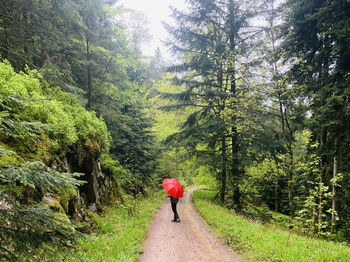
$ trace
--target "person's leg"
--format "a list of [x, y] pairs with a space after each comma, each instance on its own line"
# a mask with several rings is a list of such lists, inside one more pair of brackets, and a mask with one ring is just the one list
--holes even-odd
[[177, 219], [177, 218], [176, 203], [171, 202], [172, 212], [173, 210], [174, 216], [174, 220], [172, 221], [176, 221]]
[[174, 213], [175, 215], [175, 219], [178, 223], [180, 221], [179, 216], [177, 212], [177, 203], [175, 203], [175, 209], [174, 207], [175, 211]]

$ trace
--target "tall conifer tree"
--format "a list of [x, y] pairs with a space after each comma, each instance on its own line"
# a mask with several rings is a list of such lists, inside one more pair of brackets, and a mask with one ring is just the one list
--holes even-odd
[[[182, 141], [181, 143], [193, 146], [200, 144], [207, 144], [207, 153], [215, 157], [215, 162], [220, 163], [220, 167], [216, 164], [220, 171], [220, 197], [223, 202], [225, 198], [227, 180], [233, 188], [233, 198], [236, 208], [240, 206], [239, 184], [240, 180], [239, 137], [237, 129], [237, 116], [240, 109], [237, 82], [242, 81], [244, 75], [244, 67], [241, 59], [244, 55], [246, 50], [246, 37], [252, 33], [245, 28], [247, 18], [250, 16], [247, 6], [236, 1], [212, 1], [194, 0], [189, 2], [190, 10], [187, 14], [176, 9], [173, 13], [178, 25], [174, 27], [167, 26], [168, 30], [173, 37], [173, 41], [169, 43], [173, 51], [182, 54], [182, 63], [172, 67], [170, 71], [186, 73], [183, 78], [176, 78], [177, 83], [186, 85], [187, 90], [176, 97], [186, 105], [196, 108], [195, 112], [186, 121], [181, 132], [173, 136]], [[230, 179], [226, 180], [228, 175]]]
[[[338, 1], [319, 1], [289, 0], [287, 4], [287, 19], [285, 25], [286, 38], [284, 45], [288, 51], [288, 55], [293, 59], [298, 59], [291, 71], [294, 83], [305, 87], [304, 92], [309, 98], [310, 102], [311, 122], [311, 128], [320, 146], [318, 154], [321, 158], [321, 174], [319, 183], [331, 184], [331, 179], [337, 177], [335, 170], [342, 172], [349, 172], [348, 166], [349, 158], [345, 148], [349, 147], [349, 109], [349, 98], [350, 46], [350, 3], [344, 0]], [[333, 190], [333, 207], [335, 207], [335, 190]], [[320, 209], [319, 224], [323, 218]], [[344, 218], [349, 215], [345, 213], [339, 212]], [[349, 182], [349, 177], [344, 179]]]

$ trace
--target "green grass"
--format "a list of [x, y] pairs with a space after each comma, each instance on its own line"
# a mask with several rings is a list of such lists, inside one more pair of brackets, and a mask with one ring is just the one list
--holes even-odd
[[334, 242], [304, 237], [280, 228], [271, 224], [263, 224], [235, 214], [235, 213], [211, 201], [216, 193], [209, 190], [198, 190], [193, 193], [194, 203], [203, 217], [220, 238], [241, 254], [246, 258], [252, 261], [333, 261], [350, 261], [350, 247]]
[[[113, 262], [118, 261], [124, 262], [131, 261], [137, 261], [139, 255], [142, 248], [142, 244], [147, 234], [148, 229], [153, 218], [156, 212], [164, 199], [164, 194], [159, 193], [155, 193], [152, 197], [138, 200], [135, 202], [128, 205], [134, 207], [134, 217], [128, 213], [128, 208], [122, 206], [106, 208], [107, 213], [102, 216], [95, 215], [93, 218], [97, 224], [100, 233], [96, 233], [84, 240], [80, 241], [79, 251], [77, 252], [77, 256], [83, 259], [83, 261]], [[82, 260], [72, 258], [68, 261], [80, 261]]]

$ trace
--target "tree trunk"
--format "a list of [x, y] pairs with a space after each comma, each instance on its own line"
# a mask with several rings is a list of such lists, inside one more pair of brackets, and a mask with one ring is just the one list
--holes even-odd
[[275, 195], [275, 212], [278, 212], [278, 185], [279, 179], [279, 175], [277, 172], [276, 176], [275, 187], [275, 193], [274, 191]]
[[221, 150], [222, 158], [222, 164], [221, 177], [221, 181], [220, 198], [221, 202], [224, 203], [226, 191], [226, 180], [227, 166], [226, 147], [226, 139], [224, 133], [222, 136], [222, 142], [221, 140], [222, 146]]
[[[335, 214], [336, 210], [336, 185], [334, 181], [332, 184], [332, 214], [331, 221], [332, 223], [331, 228], [331, 232], [333, 233], [335, 229], [336, 223], [336, 218]], [[333, 180], [336, 180], [338, 171], [338, 166], [336, 153], [337, 149], [337, 139], [335, 139], [335, 146], [333, 164]]]
[[[234, 114], [231, 119], [232, 126], [231, 130], [232, 150], [232, 163], [231, 174], [233, 182], [233, 202], [237, 209], [241, 209], [240, 200], [240, 194], [239, 185], [240, 181], [239, 166], [239, 159], [238, 155], [239, 147], [237, 129], [237, 120], [234, 112]], [[233, 97], [236, 97], [235, 66], [235, 53], [236, 45], [235, 40], [236, 30], [234, 18], [235, 18], [235, 7], [232, 0], [229, 3], [229, 19], [228, 23], [230, 27], [229, 37], [230, 43], [230, 63], [229, 70], [231, 86], [231, 93]], [[233, 110], [235, 110], [235, 106], [233, 106]]]
[[289, 144], [287, 148], [288, 148], [289, 156], [288, 178], [288, 197], [290, 212], [289, 223], [289, 227], [290, 229], [293, 228], [294, 211], [293, 194], [293, 185], [294, 167], [294, 163], [293, 154], [291, 146], [291, 144]]
[[319, 196], [318, 213], [318, 225], [317, 229], [318, 233], [320, 233], [322, 229], [322, 224], [323, 218], [322, 220], [323, 208], [322, 202], [323, 200], [323, 196], [322, 187], [323, 183], [322, 174], [320, 174], [319, 179]]
[[[283, 139], [285, 146], [287, 143], [285, 131], [284, 120], [283, 110], [282, 99], [279, 80], [278, 75], [278, 68], [276, 60], [276, 48], [275, 33], [274, 35], [275, 29], [274, 22], [276, 18], [275, 15], [274, 1], [273, 0], [269, 2], [271, 6], [270, 13], [271, 11], [271, 15], [269, 18], [270, 33], [272, 48], [272, 55], [271, 59], [272, 63], [272, 80], [274, 85], [274, 89], [279, 91], [278, 92], [278, 98], [280, 102], [279, 104], [280, 108], [280, 115], [282, 127]], [[279, 175], [277, 171], [276, 173], [275, 190], [275, 212], [279, 211], [278, 210], [278, 189]]]
[[87, 34], [86, 35], [86, 47], [87, 65], [87, 85], [88, 99], [87, 106], [88, 110], [91, 110], [92, 108], [92, 100], [91, 102], [92, 96], [91, 78], [91, 74], [90, 57], [89, 42], [89, 38]]
[[9, 32], [8, 25], [8, 18], [9, 20], [8, 8], [6, 4], [7, 3], [4, 3], [5, 7], [4, 8], [4, 13], [3, 26], [5, 45], [5, 49], [4, 49], [2, 54], [4, 59], [9, 59], [9, 41], [8, 30]]
[[281, 123], [282, 133], [284, 144], [287, 150], [287, 153], [289, 157], [288, 170], [288, 187], [287, 185], [288, 191], [289, 213], [289, 228], [293, 228], [294, 210], [293, 197], [292, 188], [292, 184], [294, 168], [293, 166], [294, 164], [293, 153], [292, 148], [291, 141], [288, 142], [287, 138], [286, 129], [286, 115], [284, 105], [282, 99], [281, 93], [280, 91], [278, 95], [279, 101], [280, 113]]
[[[326, 169], [327, 159], [325, 155], [323, 155], [321, 159], [321, 171], [319, 179], [320, 195], [319, 199], [318, 218], [318, 225], [319, 223], [318, 230], [319, 234], [321, 230], [321, 225], [323, 220], [322, 216], [323, 212], [323, 207], [322, 203], [323, 199], [323, 195], [321, 191], [321, 185], [323, 184], [324, 178], [325, 176], [326, 178]], [[321, 130], [320, 143], [320, 147], [322, 151], [325, 151], [326, 142], [327, 140], [327, 128], [322, 128]]]

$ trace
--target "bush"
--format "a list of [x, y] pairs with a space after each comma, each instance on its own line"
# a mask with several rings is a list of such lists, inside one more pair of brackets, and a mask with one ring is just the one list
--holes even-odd
[[254, 220], [258, 220], [265, 223], [266, 222], [270, 222], [272, 218], [272, 214], [267, 205], [263, 204], [259, 207], [251, 204], [247, 204], [242, 211], [242, 214]]
[[[19, 153], [32, 153], [33, 158], [50, 153], [64, 153], [68, 148], [74, 144], [79, 143], [86, 145], [86, 141], [90, 140], [89, 145], [94, 145], [99, 151], [108, 150], [110, 145], [110, 137], [106, 125], [103, 120], [98, 118], [94, 112], [88, 112], [72, 95], [62, 92], [60, 88], [51, 86], [43, 80], [36, 70], [27, 70], [26, 73], [16, 73], [7, 61], [0, 63], [0, 74], [2, 77], [0, 80], [0, 108], [2, 112], [0, 116], [0, 128], [4, 131], [0, 136], [0, 141], [10, 146], [15, 151]], [[40, 151], [47, 152], [41, 154]]]

